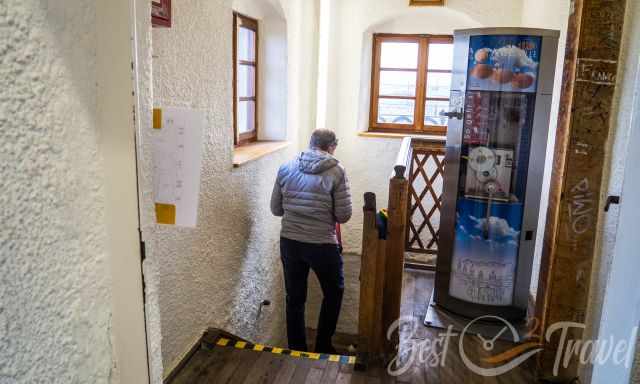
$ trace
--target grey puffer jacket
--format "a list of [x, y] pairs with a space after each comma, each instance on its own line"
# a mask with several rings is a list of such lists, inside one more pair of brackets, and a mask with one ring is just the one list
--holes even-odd
[[282, 222], [281, 237], [302, 242], [318, 244], [337, 244], [335, 226], [336, 222], [345, 224], [352, 216], [352, 206], [349, 185], [344, 168], [340, 165], [338, 160], [328, 153], [323, 151], [310, 149], [301, 153], [297, 158], [281, 166], [278, 173], [271, 198], [271, 210], [274, 215], [283, 217]]

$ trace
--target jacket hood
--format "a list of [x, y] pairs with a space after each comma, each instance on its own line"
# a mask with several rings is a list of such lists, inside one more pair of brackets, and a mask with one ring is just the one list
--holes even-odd
[[303, 152], [297, 157], [299, 171], [308, 174], [316, 174], [321, 173], [336, 166], [340, 162], [328, 153], [317, 150], [308, 150]]

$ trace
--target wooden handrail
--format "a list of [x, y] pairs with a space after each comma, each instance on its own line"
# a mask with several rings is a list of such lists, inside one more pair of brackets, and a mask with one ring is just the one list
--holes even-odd
[[403, 138], [400, 149], [397, 156], [390, 178], [397, 177], [402, 177], [407, 178], [407, 172], [409, 168], [411, 160], [412, 150], [412, 137], [406, 136], [408, 137]]

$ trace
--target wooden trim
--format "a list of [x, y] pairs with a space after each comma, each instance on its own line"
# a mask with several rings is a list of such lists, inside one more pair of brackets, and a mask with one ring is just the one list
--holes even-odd
[[429, 44], [452, 44], [454, 40], [453, 41], [453, 36], [449, 35], [430, 35], [429, 38]]
[[[381, 132], [424, 133], [442, 135], [446, 134], [446, 126], [433, 126], [424, 124], [426, 109], [425, 103], [429, 100], [446, 101], [450, 98], [438, 97], [427, 97], [427, 81], [428, 73], [451, 73], [453, 70], [428, 69], [428, 52], [429, 44], [436, 43], [453, 43], [453, 37], [448, 35], [405, 34], [401, 35], [395, 34], [380, 33], [373, 35], [370, 103], [369, 130]], [[381, 61], [381, 44], [388, 41], [418, 43], [418, 68], [398, 68], [380, 67]], [[395, 71], [416, 72], [416, 87], [414, 96], [396, 96], [380, 94], [380, 75], [381, 71]], [[378, 123], [379, 99], [414, 100], [414, 115], [412, 124], [384, 123]]]
[[424, 126], [422, 130], [417, 130], [409, 127], [412, 125], [387, 124], [378, 124], [378, 126], [371, 126], [368, 132], [377, 133], [393, 133], [416, 134], [423, 134], [439, 136], [446, 136], [447, 126]]
[[427, 38], [421, 38], [419, 41], [419, 49], [418, 72], [416, 95], [416, 102], [414, 108], [414, 126], [416, 130], [422, 131], [424, 127], [425, 103], [423, 101], [426, 95], [426, 82], [428, 62], [428, 42]]
[[253, 131], [245, 132], [238, 135], [237, 143], [236, 146], [240, 146], [254, 142], [257, 142], [257, 132], [258, 131], [254, 130]]
[[172, 21], [171, 0], [152, 0], [151, 5], [151, 9], [152, 27], [171, 27]]
[[[585, 323], [590, 296], [591, 278], [597, 251], [596, 242], [602, 201], [603, 176], [611, 148], [606, 139], [613, 128], [612, 114], [617, 86], [615, 80], [605, 83], [599, 80], [602, 75], [616, 80], [625, 16], [626, 0], [574, 0], [574, 9], [569, 18], [563, 80], [546, 225], [543, 243], [540, 277], [536, 302], [536, 318], [540, 325], [538, 333], [539, 341], [545, 343], [543, 352], [538, 355], [538, 373], [542, 379], [553, 377], [553, 381], [560, 382], [575, 379], [579, 369], [579, 357], [571, 354], [567, 368], [560, 364], [558, 375], [553, 373], [556, 353], [561, 344], [557, 331], [547, 343], [545, 335], [550, 326], [561, 321]], [[573, 326], [566, 335], [567, 340], [581, 340], [584, 332]], [[581, 67], [580, 60], [587, 60], [594, 65]]]
[[383, 33], [374, 33], [373, 37], [383, 38], [386, 40], [395, 40], [402, 41], [407, 38], [428, 38], [433, 40], [437, 40], [453, 42], [453, 35], [442, 35], [420, 34], [405, 34]]
[[177, 376], [185, 367], [193, 356], [201, 347], [202, 342], [205, 336], [204, 332], [196, 341], [187, 351], [177, 363], [174, 367], [169, 370], [169, 371], [162, 380], [163, 384], [169, 384], [173, 382]]
[[250, 29], [257, 33], [259, 28], [258, 20], [238, 12], [234, 12], [234, 14], [238, 18], [239, 26], [249, 29]]
[[380, 95], [379, 94], [378, 99], [382, 98], [383, 99], [401, 99], [412, 100], [416, 100], [416, 97], [414, 96], [402, 96], [384, 95]]
[[409, 5], [412, 6], [444, 6], [444, 0], [410, 0]]
[[444, 144], [446, 141], [446, 137], [441, 135], [429, 135], [425, 133], [416, 132], [412, 132], [407, 134], [403, 133], [391, 132], [387, 132], [363, 131], [358, 133], [358, 136], [364, 137], [379, 138], [399, 139], [403, 139], [406, 137], [410, 137], [417, 140], [427, 140], [436, 142]]
[[417, 72], [418, 70], [418, 68], [403, 68], [385, 67], [380, 67], [379, 70], [382, 71], [393, 71], [398, 72], [402, 71], [409, 72]]
[[237, 13], [233, 13], [233, 17], [232, 40], [232, 52], [233, 68], [232, 72], [233, 72], [232, 80], [233, 82], [232, 87], [233, 91], [232, 112], [232, 123], [233, 131], [234, 145], [238, 145], [237, 114], [238, 103], [237, 100], [237, 67], [236, 63], [237, 59]]
[[[233, 12], [233, 87], [233, 129], [234, 145], [237, 147], [258, 141], [259, 123], [259, 27], [258, 20], [252, 18], [241, 14], [237, 12]], [[255, 61], [245, 60], [238, 60], [237, 45], [238, 26], [255, 31]], [[252, 66], [255, 68], [254, 85], [255, 96], [251, 97], [239, 97], [237, 88], [238, 74], [238, 65]], [[238, 105], [238, 101], [254, 101], [254, 130], [242, 133], [238, 133], [237, 119]]]
[[288, 147], [292, 143], [285, 141], [257, 141], [259, 142], [254, 142], [234, 148], [233, 157], [233, 166], [237, 167], [277, 151]]

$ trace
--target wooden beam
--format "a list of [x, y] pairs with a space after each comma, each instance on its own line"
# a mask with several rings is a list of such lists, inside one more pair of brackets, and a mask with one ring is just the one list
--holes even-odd
[[[589, 298], [597, 229], [605, 160], [610, 145], [606, 142], [613, 125], [611, 114], [615, 89], [624, 19], [626, 0], [575, 0], [569, 22], [566, 53], [551, 186], [536, 307], [536, 316], [541, 325], [540, 337], [543, 342], [547, 328], [555, 323], [565, 321], [584, 323]], [[538, 357], [539, 373], [542, 377], [561, 381], [577, 378], [578, 367], [577, 356], [572, 357], [568, 367], [560, 366], [558, 371], [554, 372], [556, 352], [559, 346], [559, 332], [556, 332]], [[567, 337], [580, 340], [583, 333], [574, 327]]]

